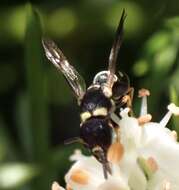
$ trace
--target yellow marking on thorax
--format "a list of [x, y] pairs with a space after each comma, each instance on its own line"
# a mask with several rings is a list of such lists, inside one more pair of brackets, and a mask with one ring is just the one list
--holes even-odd
[[93, 112], [93, 116], [106, 116], [108, 113], [107, 109], [104, 107], [100, 107], [102, 108], [96, 108]]
[[86, 112], [81, 113], [80, 116], [82, 122], [84, 122], [91, 117], [91, 113], [86, 111]]
[[81, 122], [83, 123], [92, 116], [107, 116], [108, 112], [106, 108], [104, 107], [100, 107], [102, 108], [96, 108], [92, 113], [91, 115], [91, 113], [87, 111], [80, 114]]

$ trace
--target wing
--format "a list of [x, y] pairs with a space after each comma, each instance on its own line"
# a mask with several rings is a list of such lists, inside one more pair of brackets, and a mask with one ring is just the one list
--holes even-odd
[[62, 52], [57, 46], [54, 42], [48, 39], [42, 39], [42, 43], [46, 54], [46, 56], [55, 66], [58, 70], [62, 72], [65, 78], [69, 84], [78, 100], [81, 100], [86, 91], [86, 87], [85, 83], [83, 79], [75, 69], [74, 67], [70, 65], [68, 61]]
[[115, 81], [115, 77], [114, 77], [116, 69], [116, 64], [118, 53], [122, 43], [123, 33], [123, 28], [124, 22], [126, 17], [125, 10], [123, 10], [119, 24], [117, 29], [116, 34], [111, 50], [109, 58], [109, 62], [108, 69], [109, 73], [107, 81], [107, 86], [111, 88], [112, 88], [113, 85]]

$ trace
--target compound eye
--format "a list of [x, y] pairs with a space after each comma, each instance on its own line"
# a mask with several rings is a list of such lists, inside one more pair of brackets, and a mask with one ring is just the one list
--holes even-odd
[[93, 80], [93, 84], [96, 85], [101, 85], [105, 83], [106, 83], [109, 72], [107, 71], [102, 71], [98, 73], [97, 73], [94, 78]]
[[129, 87], [128, 83], [127, 83], [120, 81], [118, 82], [116, 82], [113, 87], [113, 96], [114, 98], [118, 97], [119, 98], [127, 93], [128, 89], [129, 89]]
[[112, 91], [113, 89], [113, 97], [114, 99], [118, 99], [124, 95], [128, 92], [130, 86], [130, 82], [128, 76], [124, 73], [119, 72], [118, 74], [118, 78], [119, 80], [115, 83], [114, 83], [113, 87]]

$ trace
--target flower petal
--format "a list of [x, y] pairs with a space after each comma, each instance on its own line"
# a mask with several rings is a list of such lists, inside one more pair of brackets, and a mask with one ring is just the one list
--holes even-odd
[[83, 160], [82, 157], [80, 160], [73, 164], [73, 165], [66, 175], [65, 178], [66, 183], [70, 185], [73, 189], [82, 190], [87, 190], [96, 189], [99, 185], [105, 181], [103, 173], [102, 165], [93, 157], [87, 157], [83, 156]]
[[122, 118], [119, 123], [120, 129], [120, 139], [122, 144], [123, 144], [125, 152], [126, 151], [128, 151], [137, 147], [140, 145], [141, 131], [141, 126], [140, 128], [138, 122], [136, 118], [130, 117], [126, 114], [125, 116], [123, 113]]
[[57, 182], [53, 182], [51, 189], [52, 190], [66, 190], [64, 188], [60, 186]]
[[107, 180], [98, 187], [97, 190], [110, 190], [108, 189], [115, 190], [130, 190], [130, 189], [128, 185], [124, 183], [124, 181], [119, 178], [112, 178]]
[[153, 157], [156, 161], [158, 165], [158, 167], [164, 178], [168, 180], [172, 183], [170, 184], [175, 184], [178, 188], [179, 190], [179, 179], [178, 181], [179, 175], [178, 176], [179, 166], [178, 162], [179, 158], [179, 144], [172, 138], [170, 134], [171, 132], [170, 130], [162, 127], [159, 124], [155, 123], [148, 123], [150, 124], [145, 124], [144, 131], [145, 134], [143, 138], [143, 147], [139, 150], [139, 154], [142, 156], [149, 157]]

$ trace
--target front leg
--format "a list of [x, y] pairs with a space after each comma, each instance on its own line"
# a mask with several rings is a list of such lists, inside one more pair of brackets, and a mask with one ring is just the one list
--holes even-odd
[[126, 107], [132, 108], [132, 104], [134, 92], [134, 88], [132, 87], [130, 87], [127, 93], [125, 93], [127, 94], [123, 96], [121, 101], [122, 103], [122, 104], [126, 105]]
[[132, 103], [134, 91], [134, 88], [130, 87], [126, 94], [124, 95], [117, 100], [115, 100], [115, 111], [114, 111], [116, 115], [120, 118], [120, 114], [121, 110], [126, 109], [124, 108], [128, 108], [130, 109], [129, 114], [129, 115], [133, 115], [132, 107]]
[[120, 142], [120, 126], [119, 125], [120, 119], [117, 114], [115, 114], [114, 112], [110, 114], [111, 121], [110, 119], [110, 121], [111, 125], [110, 125], [113, 129], [115, 134], [115, 138], [117, 142]]

